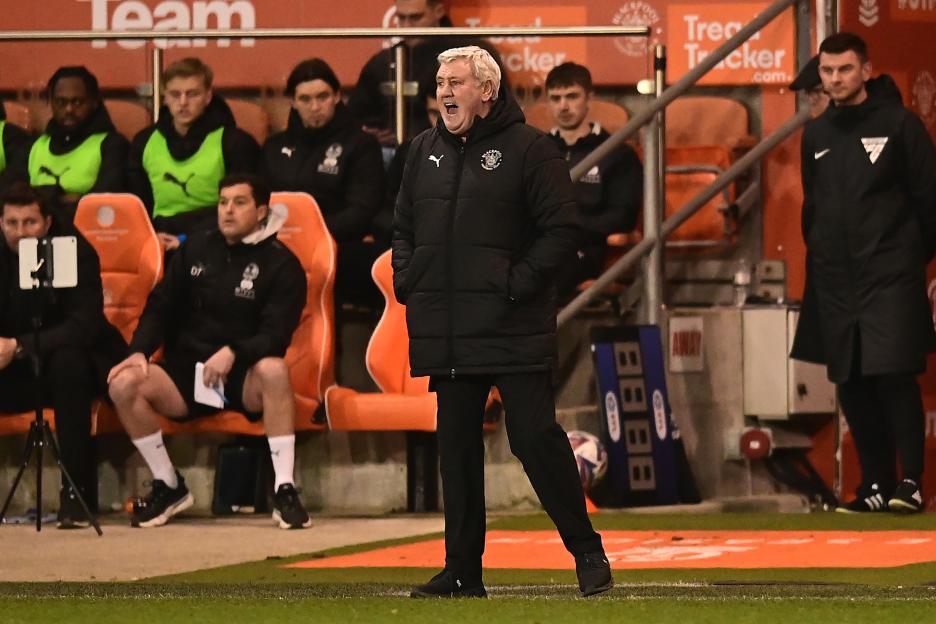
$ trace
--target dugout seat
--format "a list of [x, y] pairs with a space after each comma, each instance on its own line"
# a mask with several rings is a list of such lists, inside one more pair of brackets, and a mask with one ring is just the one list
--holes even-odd
[[[731, 158], [728, 148], [720, 145], [667, 147], [665, 186], [666, 202], [665, 219], [678, 211], [709, 185], [726, 169], [730, 166]], [[734, 185], [730, 184], [666, 238], [668, 249], [697, 250], [721, 247], [732, 243], [737, 227], [737, 221], [732, 208], [735, 194]]]
[[[334, 384], [335, 347], [333, 290], [336, 265], [336, 246], [328, 231], [317, 203], [308, 193], [273, 193], [270, 202], [272, 210], [285, 212], [286, 220], [277, 237], [297, 256], [306, 274], [307, 282], [307, 301], [285, 357], [296, 401], [296, 431], [324, 429], [324, 424], [319, 416], [326, 389]], [[238, 412], [222, 411], [187, 423], [161, 417], [162, 430], [166, 433], [197, 432], [216, 432], [264, 436], [263, 422], [251, 423]]]
[[266, 111], [259, 105], [251, 101], [236, 99], [228, 99], [226, 101], [231, 110], [236, 122], [237, 126], [252, 136], [261, 147], [263, 145], [270, 133], [270, 119]]
[[7, 121], [20, 127], [30, 133], [34, 132], [34, 125], [32, 121], [32, 116], [29, 107], [19, 102], [4, 101], [3, 105]]
[[126, 138], [131, 141], [140, 131], [151, 125], [152, 121], [149, 111], [142, 105], [131, 101], [108, 98], [104, 100], [104, 104], [117, 131]]
[[372, 277], [386, 300], [384, 311], [367, 346], [365, 362], [368, 371], [381, 393], [360, 393], [352, 389], [335, 386], [328, 389], [325, 396], [326, 415], [329, 429], [339, 431], [436, 431], [436, 395], [429, 392], [429, 377], [411, 378], [405, 308], [397, 301], [393, 292], [392, 279], [391, 252], [387, 251], [378, 258], [372, 269]]
[[[590, 105], [588, 117], [589, 121], [598, 123], [611, 134], [623, 127], [629, 121], [629, 113], [621, 106], [613, 102], [596, 98], [593, 98]], [[553, 117], [549, 110], [548, 104], [544, 99], [525, 107], [524, 112], [527, 123], [545, 132], [549, 132], [556, 125]]]
[[749, 113], [744, 104], [737, 100], [725, 97], [705, 96], [685, 96], [675, 99], [666, 109], [666, 146], [721, 145], [731, 150], [749, 148], [755, 143], [750, 133]]

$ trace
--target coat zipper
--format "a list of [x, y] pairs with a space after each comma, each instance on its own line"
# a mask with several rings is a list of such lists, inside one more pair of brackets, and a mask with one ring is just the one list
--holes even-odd
[[450, 368], [450, 378], [453, 382], [456, 376], [454, 354], [454, 289], [453, 285], [454, 271], [454, 257], [455, 215], [463, 169], [465, 148], [463, 144], [458, 146], [459, 157], [457, 165], [453, 197], [450, 201], [449, 208], [449, 243], [447, 247], [447, 293], [449, 302], [448, 311], [448, 329], [447, 340], [448, 360]]

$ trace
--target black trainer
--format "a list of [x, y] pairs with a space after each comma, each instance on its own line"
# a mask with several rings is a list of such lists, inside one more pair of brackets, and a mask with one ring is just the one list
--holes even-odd
[[274, 509], [272, 515], [275, 524], [282, 529], [298, 529], [310, 527], [312, 523], [311, 519], [301, 503], [296, 489], [292, 483], [284, 483], [279, 486], [273, 497]]
[[923, 505], [923, 499], [918, 485], [915, 481], [908, 479], [904, 479], [898, 486], [893, 495], [888, 501], [888, 508], [893, 512], [906, 514], [921, 512]]
[[185, 484], [184, 477], [177, 471], [178, 486], [174, 489], [168, 487], [164, 481], [156, 479], [151, 482], [151, 493], [135, 505], [130, 526], [138, 528], [150, 528], [163, 525], [173, 516], [190, 507], [194, 504], [194, 499]]
[[580, 591], [583, 597], [594, 595], [611, 589], [614, 583], [609, 562], [603, 551], [581, 555], [575, 558], [577, 575]]
[[451, 570], [444, 569], [428, 582], [413, 588], [410, 594], [411, 598], [487, 598], [487, 591], [480, 580], [472, 581], [461, 577]]
[[887, 500], [880, 487], [876, 482], [869, 487], [859, 487], [856, 493], [856, 498], [845, 504], [837, 506], [835, 511], [841, 513], [857, 513], [880, 512], [887, 511], [888, 507]]
[[60, 529], [71, 529], [86, 528], [90, 526], [90, 521], [72, 487], [63, 487], [60, 491], [60, 503], [57, 520], [57, 527]]

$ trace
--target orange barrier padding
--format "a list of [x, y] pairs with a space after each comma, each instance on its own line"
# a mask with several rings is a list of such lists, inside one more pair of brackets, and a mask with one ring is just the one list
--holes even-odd
[[[936, 561], [936, 535], [928, 531], [602, 531], [602, 538], [609, 561], [614, 569], [689, 568], [729, 568], [750, 569], [773, 568], [885, 568]], [[555, 531], [489, 531], [487, 537], [483, 563], [486, 568], [571, 569], [575, 564]], [[352, 554], [298, 562], [283, 567], [296, 568], [409, 567], [437, 568], [444, 560], [444, 540], [434, 539], [425, 541]]]

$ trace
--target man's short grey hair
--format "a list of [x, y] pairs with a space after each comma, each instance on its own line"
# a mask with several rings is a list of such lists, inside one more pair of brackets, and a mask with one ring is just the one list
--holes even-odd
[[450, 48], [437, 56], [440, 66], [458, 60], [464, 60], [469, 63], [472, 74], [479, 84], [483, 84], [488, 81], [492, 82], [494, 95], [492, 100], [497, 100], [501, 81], [501, 70], [497, 63], [489, 52], [477, 46], [465, 46], [467, 47]]

